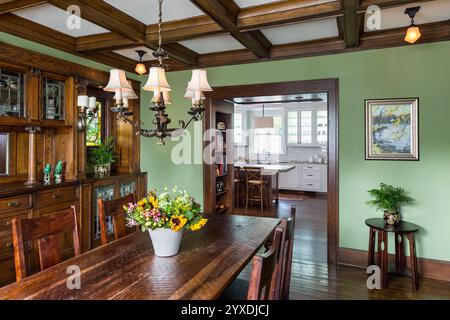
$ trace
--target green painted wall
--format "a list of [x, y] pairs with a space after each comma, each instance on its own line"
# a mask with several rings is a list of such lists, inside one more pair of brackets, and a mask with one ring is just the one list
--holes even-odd
[[[415, 206], [405, 208], [403, 218], [423, 226], [417, 244], [418, 256], [450, 261], [450, 128], [448, 124], [450, 120], [450, 42], [438, 43], [405, 47], [281, 61], [214, 68], [208, 70], [211, 85], [216, 86], [331, 78], [339, 78], [340, 128], [340, 247], [367, 249], [368, 231], [364, 224], [364, 219], [378, 215], [372, 208], [368, 208], [364, 203], [368, 199], [366, 190], [377, 186], [381, 181], [405, 187], [418, 202]], [[388, 98], [393, 97], [420, 97], [420, 162], [364, 161], [364, 100], [368, 98]], [[141, 142], [142, 158], [142, 169], [149, 172], [149, 186], [159, 188], [176, 184], [192, 192], [198, 199], [202, 199], [202, 165], [174, 165], [170, 159], [171, 146], [175, 143], [170, 142], [164, 147], [158, 146], [153, 139], [142, 138]], [[174, 102], [168, 109], [174, 123], [186, 117], [188, 101], [181, 99], [190, 76], [190, 72], [169, 73], [168, 77], [172, 86]], [[151, 96], [146, 92], [142, 93], [142, 119], [149, 124], [152, 114], [147, 109]]]

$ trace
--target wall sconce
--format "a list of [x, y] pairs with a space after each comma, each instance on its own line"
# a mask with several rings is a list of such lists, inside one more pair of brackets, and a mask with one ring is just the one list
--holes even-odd
[[89, 97], [84, 95], [82, 95], [77, 97], [77, 105], [79, 108], [78, 115], [77, 128], [79, 132], [81, 132], [85, 130], [86, 126], [86, 120], [85, 109], [88, 107], [89, 103]]
[[407, 30], [406, 35], [404, 40], [410, 44], [414, 44], [421, 36], [420, 30], [418, 26], [416, 26], [414, 22], [414, 18], [417, 13], [420, 9], [422, 7], [419, 6], [415, 7], [407, 8], [404, 13], [408, 15], [411, 19], [411, 24], [409, 28]]
[[89, 115], [90, 116], [96, 116], [97, 112], [96, 103], [96, 97], [89, 97], [86, 95], [82, 95], [77, 97], [77, 106], [80, 108], [78, 114], [77, 128], [80, 133], [86, 129], [86, 108]]
[[138, 53], [139, 59], [139, 63], [136, 65], [135, 70], [139, 75], [142, 75], [146, 73], [147, 71], [145, 65], [144, 65], [142, 60], [144, 55], [146, 54], [146, 52], [142, 50], [136, 50], [137, 55]]

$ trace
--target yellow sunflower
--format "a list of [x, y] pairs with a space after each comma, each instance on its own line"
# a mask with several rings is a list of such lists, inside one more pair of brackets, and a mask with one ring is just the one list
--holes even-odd
[[209, 219], [201, 219], [200, 221], [195, 224], [194, 224], [190, 226], [190, 230], [195, 231], [199, 230], [200, 229], [205, 226], [208, 220]]
[[158, 203], [158, 198], [154, 196], [150, 196], [149, 199], [149, 201], [153, 208], [158, 208], [159, 202]]
[[179, 231], [183, 228], [187, 221], [187, 219], [182, 215], [175, 215], [171, 218], [170, 223], [170, 227], [174, 232], [178, 232]]

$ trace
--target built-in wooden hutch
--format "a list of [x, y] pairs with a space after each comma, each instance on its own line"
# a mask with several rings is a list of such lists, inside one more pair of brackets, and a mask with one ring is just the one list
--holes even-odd
[[[81, 246], [83, 253], [99, 245], [100, 236], [97, 214], [97, 198], [109, 199], [117, 198], [135, 191], [139, 198], [146, 193], [147, 183], [147, 175], [140, 170], [140, 149], [139, 137], [134, 134], [132, 127], [116, 120], [110, 110], [113, 96], [100, 89], [108, 82], [108, 73], [9, 45], [0, 43], [0, 286], [14, 281], [15, 277], [11, 231], [11, 219], [16, 218], [29, 218], [57, 214], [73, 205], [77, 208], [79, 215], [79, 227]], [[98, 126], [98, 135], [102, 140], [109, 136], [114, 137], [117, 158], [110, 177], [97, 178], [88, 167], [87, 156], [90, 148], [95, 148], [95, 144], [91, 140], [87, 143], [86, 130], [78, 130], [77, 125], [80, 109], [76, 106], [77, 96], [86, 94], [96, 96], [101, 118], [93, 119]], [[64, 163], [63, 182], [58, 184], [43, 185], [44, 165], [49, 163], [53, 170], [59, 160]], [[28, 247], [29, 273], [37, 270], [37, 249], [31, 243]], [[139, 119], [139, 100], [134, 100], [129, 103], [135, 119]], [[66, 236], [62, 244], [63, 248], [72, 248], [71, 237]], [[133, 86], [139, 97], [139, 82], [133, 82]]]

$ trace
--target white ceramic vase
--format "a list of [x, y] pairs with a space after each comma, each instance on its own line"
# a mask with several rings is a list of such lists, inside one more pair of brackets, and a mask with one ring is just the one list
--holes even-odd
[[163, 257], [169, 257], [178, 254], [183, 234], [183, 230], [178, 231], [180, 232], [175, 232], [170, 229], [163, 228], [159, 228], [154, 230], [149, 230], [150, 237], [153, 244], [154, 251], [156, 256]]

